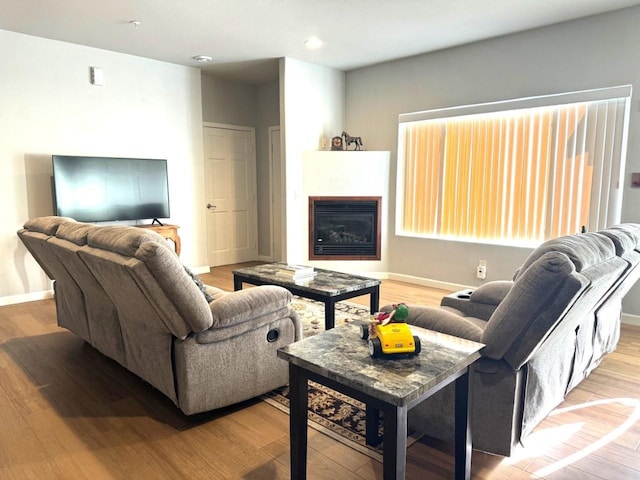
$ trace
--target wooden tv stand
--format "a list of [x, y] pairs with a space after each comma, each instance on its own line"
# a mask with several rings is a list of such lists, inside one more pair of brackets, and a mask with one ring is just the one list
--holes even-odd
[[156, 232], [165, 238], [170, 240], [174, 243], [174, 247], [175, 251], [178, 256], [180, 255], [181, 247], [181, 240], [179, 236], [177, 231], [180, 226], [168, 224], [149, 224], [147, 225], [136, 225], [137, 227], [142, 228], [146, 228], [152, 230]]

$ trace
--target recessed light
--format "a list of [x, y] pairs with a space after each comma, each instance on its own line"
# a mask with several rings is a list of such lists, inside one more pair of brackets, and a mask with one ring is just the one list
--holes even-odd
[[316, 37], [312, 37], [304, 41], [306, 48], [311, 49], [315, 49], [319, 48], [324, 45], [323, 41]]
[[206, 63], [212, 61], [212, 57], [204, 55], [198, 55], [191, 58], [194, 58], [192, 59], [200, 63]]

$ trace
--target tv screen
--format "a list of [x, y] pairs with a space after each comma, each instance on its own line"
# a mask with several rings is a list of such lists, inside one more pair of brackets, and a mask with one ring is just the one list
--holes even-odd
[[165, 159], [118, 158], [52, 155], [54, 199], [56, 215], [70, 217], [82, 222], [98, 222], [168, 218], [170, 214], [167, 168], [167, 163]]

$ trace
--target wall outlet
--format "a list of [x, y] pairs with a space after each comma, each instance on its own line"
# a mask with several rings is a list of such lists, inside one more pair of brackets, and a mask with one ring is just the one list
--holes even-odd
[[480, 260], [476, 272], [478, 280], [479, 279], [484, 279], [486, 278], [486, 274], [487, 264], [486, 260]]

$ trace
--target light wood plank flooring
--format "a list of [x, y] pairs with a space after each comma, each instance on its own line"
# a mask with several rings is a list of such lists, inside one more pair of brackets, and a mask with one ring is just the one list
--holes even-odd
[[[185, 417], [161, 394], [56, 324], [54, 301], [46, 300], [0, 307], [0, 479], [234, 479], [267, 480], [288, 478], [288, 417], [266, 403], [256, 400], [208, 414]], [[510, 459], [473, 452], [473, 479], [640, 479], [640, 327], [624, 326], [619, 348], [584, 382], [572, 392], [566, 402], [537, 428], [526, 448]], [[309, 439], [309, 479], [381, 479], [381, 464], [311, 429]], [[449, 447], [425, 439], [408, 448], [408, 479], [452, 479], [452, 460]], [[405, 302], [435, 305], [446, 292], [392, 281], [382, 281], [381, 304]], [[231, 267], [219, 267], [203, 277], [203, 281], [232, 290]], [[355, 300], [367, 306], [368, 296]]]

